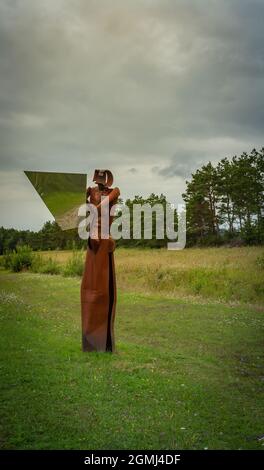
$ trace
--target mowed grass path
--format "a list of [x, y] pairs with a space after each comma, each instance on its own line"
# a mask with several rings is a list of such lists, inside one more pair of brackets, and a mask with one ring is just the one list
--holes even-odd
[[0, 272], [1, 316], [1, 405], [0, 430], [1, 448], [6, 449], [245, 449], [264, 449], [262, 441], [258, 441], [257, 436], [264, 434], [264, 352], [263, 348], [264, 328], [263, 312], [258, 307], [202, 304], [135, 293], [119, 292], [116, 323], [117, 354], [101, 353], [82, 353], [80, 349], [80, 309], [79, 296], [80, 280], [53, 276], [26, 273], [16, 274]]

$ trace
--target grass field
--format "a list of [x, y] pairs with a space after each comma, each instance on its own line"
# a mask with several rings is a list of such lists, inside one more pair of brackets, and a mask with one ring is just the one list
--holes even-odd
[[[117, 249], [115, 255], [118, 285], [121, 290], [127, 292], [138, 292], [151, 295], [158, 292], [164, 297], [188, 299], [234, 303], [246, 303], [264, 306], [264, 247], [222, 248], [196, 248], [177, 251], [143, 249]], [[71, 255], [71, 251], [44, 252], [44, 256], [53, 258], [63, 265]], [[258, 263], [258, 258], [263, 258], [261, 268]]]
[[[261, 254], [261, 248], [186, 250], [182, 252], [123, 250], [116, 251], [117, 276], [119, 289], [116, 322], [117, 354], [82, 353], [80, 349], [80, 306], [79, 299], [80, 279], [39, 274], [0, 272], [1, 365], [1, 402], [0, 441], [2, 449], [243, 449], [264, 449], [263, 442], [259, 437], [264, 434], [264, 337], [263, 300], [261, 289], [253, 287], [263, 282], [263, 270], [256, 268], [256, 260]], [[201, 275], [201, 288], [197, 293], [191, 284], [185, 286], [179, 282], [174, 288], [170, 277], [163, 283], [152, 285], [152, 276], [161, 271], [185, 274], [185, 282], [198, 272], [215, 274], [215, 279], [207, 275], [207, 286]], [[219, 296], [224, 266], [227, 277], [223, 295]], [[60, 252], [51, 254], [63, 263], [69, 254]], [[240, 281], [238, 289], [230, 290], [229, 283], [235, 279]], [[213, 282], [220, 284], [218, 291], [214, 293]]]

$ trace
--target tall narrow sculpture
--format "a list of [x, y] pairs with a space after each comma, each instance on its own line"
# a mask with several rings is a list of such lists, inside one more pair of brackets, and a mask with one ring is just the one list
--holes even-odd
[[[81, 304], [82, 326], [82, 347], [83, 351], [104, 351], [115, 352], [114, 326], [116, 301], [116, 284], [114, 258], [115, 241], [111, 237], [109, 233], [113, 218], [110, 214], [111, 208], [117, 202], [120, 192], [118, 188], [111, 188], [113, 181], [112, 173], [108, 170], [95, 170], [93, 181], [98, 185], [94, 187], [88, 187], [87, 192], [87, 202], [94, 205], [97, 211], [96, 221], [91, 228], [88, 241], [84, 272], [81, 285]], [[109, 217], [108, 238], [103, 235], [102, 216], [106, 209], [108, 211], [107, 216]]]

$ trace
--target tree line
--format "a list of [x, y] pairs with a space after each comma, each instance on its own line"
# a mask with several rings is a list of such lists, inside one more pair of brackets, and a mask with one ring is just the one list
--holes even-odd
[[[254, 148], [250, 154], [244, 153], [240, 157], [235, 156], [230, 159], [224, 158], [214, 165], [210, 162], [198, 169], [191, 176], [190, 181], [186, 181], [186, 192], [182, 195], [186, 205], [187, 233], [187, 246], [212, 246], [224, 244], [236, 245], [245, 244], [264, 244], [264, 147], [259, 152]], [[34, 250], [47, 250], [81, 248], [86, 247], [87, 241], [80, 239], [76, 230], [62, 231], [56, 222], [46, 222], [40, 231], [21, 230], [0, 228], [0, 254], [11, 250], [15, 250], [17, 246], [28, 245]], [[153, 223], [153, 238], [148, 240], [144, 239], [136, 240], [132, 239], [133, 227], [132, 208], [134, 203], [139, 204], [148, 204], [152, 207], [156, 204], [161, 204], [164, 208], [168, 202], [165, 196], [152, 193], [148, 198], [137, 195], [133, 199], [128, 199], [124, 202], [130, 209], [130, 239], [121, 239], [117, 241], [117, 246], [129, 247], [134, 246], [155, 248], [167, 246], [167, 237], [159, 240], [156, 236], [155, 226], [156, 218], [155, 212], [151, 215]], [[175, 231], [177, 228], [177, 214], [175, 210]], [[142, 213], [142, 232], [144, 229], [144, 218]], [[166, 226], [166, 220], [161, 222]]]
[[235, 156], [231, 159], [223, 158], [218, 164], [214, 165], [210, 162], [199, 169], [192, 175], [191, 181], [186, 181], [186, 191], [183, 195], [187, 211], [187, 236], [189, 244], [212, 244], [230, 241], [235, 241], [247, 244], [262, 244], [264, 240], [264, 147], [259, 152], [254, 148], [250, 154], [244, 153], [240, 157]]
[[60, 250], [76, 248], [81, 248], [85, 245], [85, 241], [81, 240], [78, 235], [77, 230], [72, 230], [62, 231], [56, 222], [47, 221], [39, 231], [8, 229], [1, 227], [0, 230], [0, 254], [14, 250], [19, 246], [28, 245], [35, 251], [40, 250]]

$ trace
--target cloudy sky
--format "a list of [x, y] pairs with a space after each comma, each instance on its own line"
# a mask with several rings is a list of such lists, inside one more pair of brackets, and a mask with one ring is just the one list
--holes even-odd
[[178, 202], [185, 187], [185, 181], [201, 164], [264, 146], [264, 0], [0, 0], [0, 226], [38, 229], [51, 216], [23, 174], [23, 170], [82, 172], [92, 176], [94, 168], [111, 168], [124, 198], [136, 194], [165, 193], [172, 202]]

